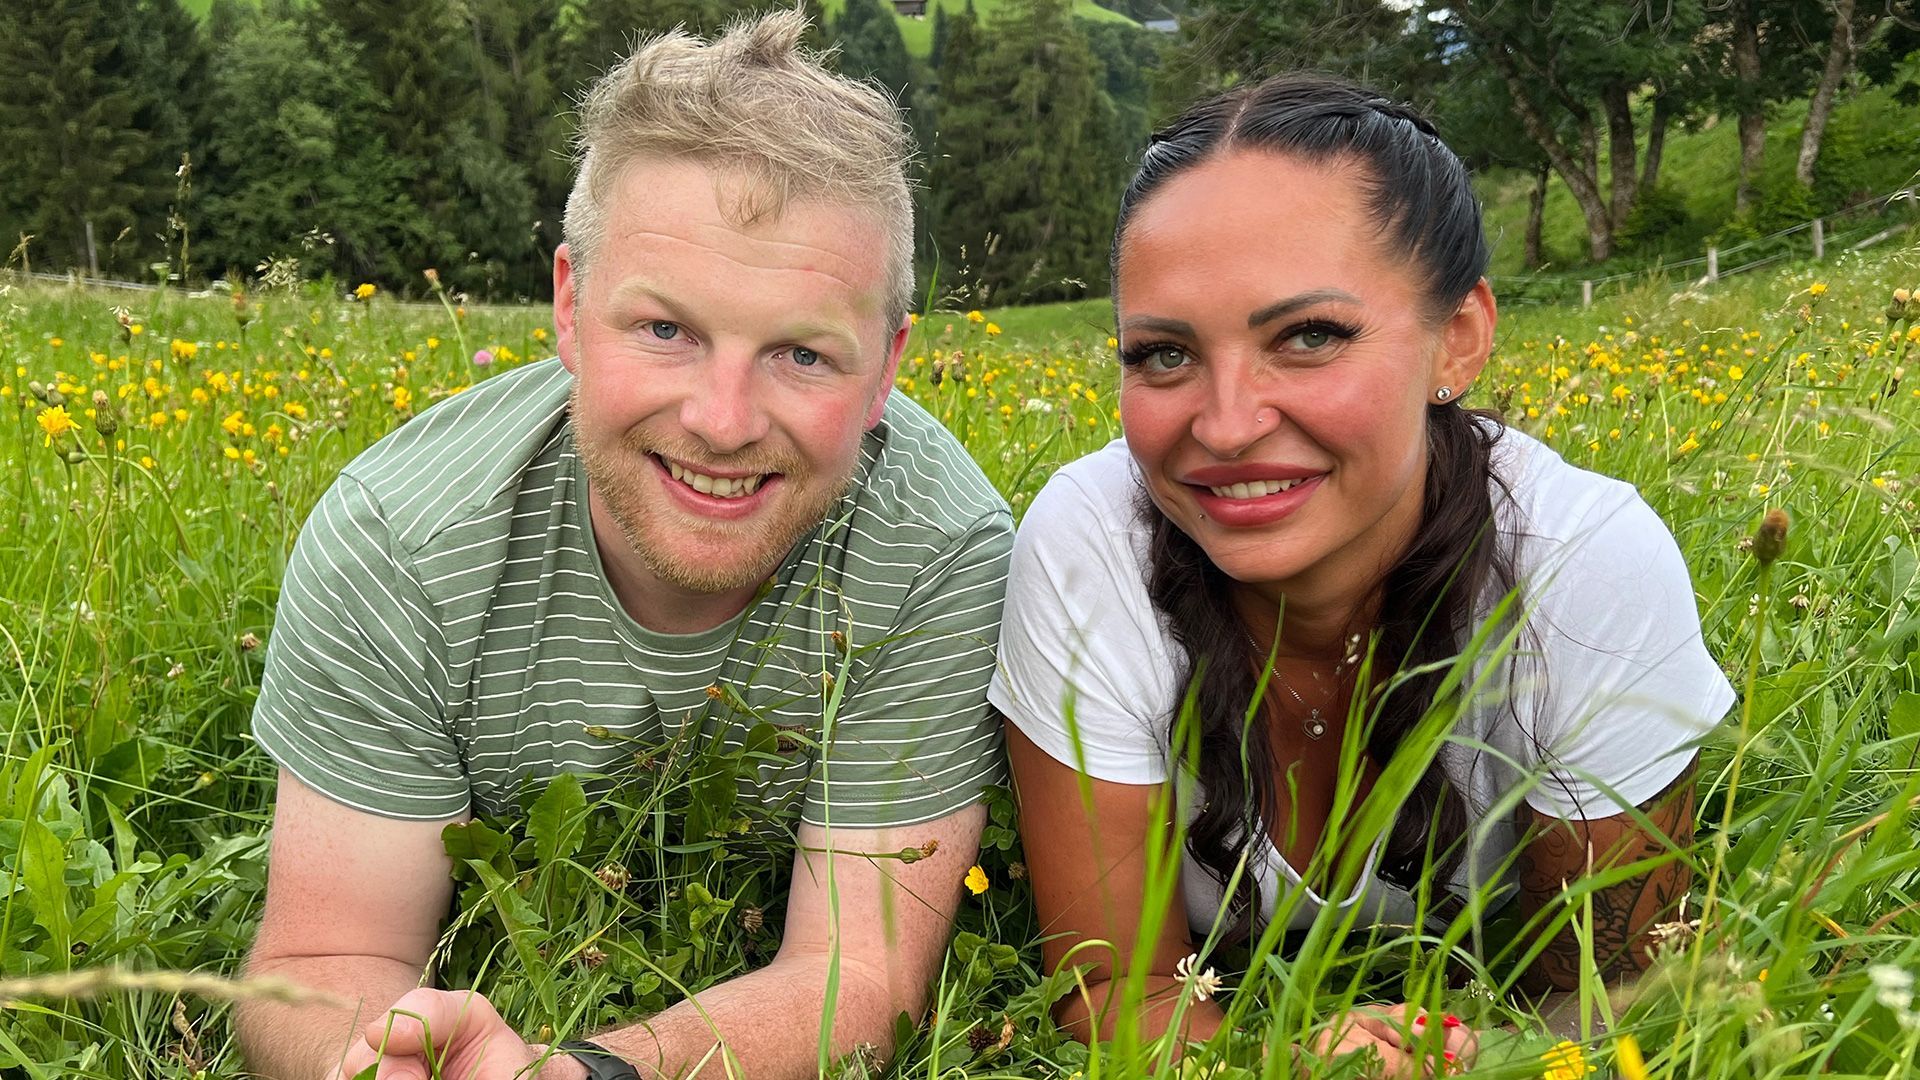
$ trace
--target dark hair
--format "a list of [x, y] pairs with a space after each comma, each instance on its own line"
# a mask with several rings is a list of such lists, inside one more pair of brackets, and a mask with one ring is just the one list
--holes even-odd
[[[1425, 272], [1429, 318], [1449, 317], [1482, 277], [1489, 259], [1479, 205], [1462, 162], [1415, 111], [1360, 86], [1325, 76], [1288, 74], [1231, 90], [1194, 107], [1152, 137], [1121, 202], [1112, 251], [1116, 302], [1121, 241], [1133, 212], [1168, 180], [1215, 156], [1236, 149], [1258, 149], [1312, 162], [1350, 160], [1361, 167], [1384, 244]], [[1376, 633], [1375, 669], [1403, 673], [1381, 700], [1368, 696], [1360, 707], [1375, 712], [1367, 750], [1384, 763], [1433, 704], [1449, 660], [1458, 654], [1470, 630], [1474, 602], [1491, 582], [1505, 591], [1514, 587], [1512, 558], [1494, 530], [1491, 453], [1502, 429], [1492, 416], [1447, 404], [1427, 408], [1428, 460], [1420, 525], [1410, 547], [1382, 578], [1375, 626], [1348, 629]], [[1195, 860], [1225, 885], [1248, 843], [1261, 835], [1265, 815], [1282, 804], [1266, 724], [1244, 722], [1265, 657], [1257, 657], [1228, 594], [1232, 582], [1188, 535], [1142, 498], [1152, 524], [1148, 591], [1184, 651], [1199, 737], [1198, 778], [1207, 796], [1186, 841]], [[1462, 795], [1449, 787], [1436, 759], [1402, 807], [1380, 863], [1381, 875], [1401, 886], [1414, 885], [1433, 850], [1448, 869], [1460, 858], [1469, 815]], [[1245, 935], [1259, 896], [1249, 873], [1247, 890], [1232, 898], [1237, 935]]]

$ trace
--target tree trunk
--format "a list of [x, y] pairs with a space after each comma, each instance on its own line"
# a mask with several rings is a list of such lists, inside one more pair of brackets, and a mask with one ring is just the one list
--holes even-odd
[[1581, 209], [1589, 236], [1589, 257], [1597, 263], [1611, 257], [1613, 229], [1605, 202], [1600, 193], [1593, 158], [1593, 129], [1590, 116], [1581, 117], [1583, 146], [1589, 165], [1584, 170], [1555, 135], [1551, 127], [1528, 96], [1516, 64], [1498, 45], [1488, 50], [1509, 89], [1515, 111], [1529, 137], [1542, 149], [1555, 171], [1561, 176]]
[[1764, 92], [1760, 84], [1761, 72], [1757, 21], [1752, 10], [1754, 0], [1740, 0], [1734, 7], [1733, 65], [1736, 73], [1738, 101], [1738, 129], [1740, 152], [1735, 211], [1737, 216], [1747, 213], [1752, 203], [1753, 189], [1761, 163], [1765, 142]]
[[1544, 206], [1551, 169], [1548, 164], [1542, 163], [1534, 168], [1534, 181], [1529, 200], [1529, 209], [1524, 241], [1523, 263], [1526, 270], [1538, 270], [1544, 263], [1542, 238], [1544, 217]]
[[1630, 87], [1623, 83], [1616, 83], [1606, 88], [1601, 95], [1608, 126], [1611, 218], [1614, 230], [1623, 228], [1634, 205], [1638, 184], [1637, 162], [1638, 154], [1631, 111]]
[[1648, 143], [1643, 160], [1640, 184], [1640, 189], [1645, 192], [1657, 186], [1663, 155], [1665, 138], [1675, 111], [1674, 96], [1667, 91], [1656, 92], [1649, 126]]
[[1811, 98], [1796, 167], [1796, 178], [1802, 186], [1809, 187], [1813, 184], [1815, 165], [1839, 85], [1851, 68], [1853, 59], [1855, 0], [1835, 0], [1833, 7], [1834, 24], [1824, 69]]

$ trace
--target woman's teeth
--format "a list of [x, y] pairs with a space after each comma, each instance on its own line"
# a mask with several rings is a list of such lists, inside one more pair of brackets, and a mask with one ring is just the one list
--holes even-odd
[[1304, 477], [1285, 480], [1269, 480], [1210, 487], [1209, 489], [1216, 497], [1236, 499], [1249, 499], [1262, 497], [1285, 491], [1301, 483]]
[[721, 498], [739, 498], [753, 494], [765, 479], [766, 473], [740, 478], [714, 477], [689, 470], [670, 460], [665, 461], [672, 477], [699, 492]]

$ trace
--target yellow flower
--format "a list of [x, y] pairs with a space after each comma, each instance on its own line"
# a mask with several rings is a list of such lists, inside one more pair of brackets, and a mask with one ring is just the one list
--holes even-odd
[[129, 334], [133, 336], [138, 336], [144, 333], [144, 329], [143, 325], [135, 323], [128, 327]]
[[1690, 433], [1677, 449], [1677, 453], [1682, 454], [1689, 453], [1699, 448], [1700, 444]]
[[174, 339], [170, 343], [170, 351], [175, 360], [180, 361], [190, 360], [196, 356], [199, 349], [197, 342]]
[[37, 422], [45, 433], [43, 446], [50, 445], [53, 439], [64, 436], [75, 428], [75, 421], [63, 406], [51, 406], [38, 413]]
[[377, 290], [376, 286], [370, 283], [361, 283], [354, 291], [353, 295], [357, 300], [364, 301], [369, 299], [374, 296]]
[[224, 418], [221, 423], [221, 427], [230, 435], [240, 435], [243, 424], [243, 414], [239, 411], [234, 411]]
[[237, 447], [229, 446], [224, 448], [223, 452], [225, 457], [231, 460], [239, 460], [240, 456], [240, 452]]
[[1110, 336], [1107, 339], [1107, 349], [1117, 349], [1119, 343], [1116, 337]]
[[1743, 368], [1738, 365], [1732, 365], [1729, 369], [1728, 375], [1732, 380], [1737, 382], [1742, 380], [1745, 374]]
[[986, 893], [990, 886], [989, 879], [980, 865], [974, 865], [969, 870], [964, 880], [965, 887], [973, 894], [977, 896]]
[[975, 309], [967, 312], [965, 317], [970, 323], [979, 324], [985, 322], [985, 315], [979, 310]]
[[1635, 1039], [1630, 1035], [1622, 1035], [1617, 1039], [1615, 1064], [1622, 1080], [1648, 1080], [1649, 1074]]
[[1003, 331], [996, 323], [990, 322], [985, 323], [985, 332], [990, 336], [997, 336]]
[[140, 463], [143, 468], [150, 470], [154, 468], [156, 463], [152, 456], [143, 455], [140, 459]]
[[1542, 1075], [1543, 1080], [1577, 1080], [1595, 1071], [1594, 1067], [1586, 1062], [1582, 1048], [1571, 1041], [1561, 1041], [1541, 1056], [1546, 1066]]
[[1813, 297], [1818, 297], [1824, 295], [1828, 290], [1828, 286], [1822, 282], [1815, 282], [1809, 286], [1808, 291], [1809, 295]]
[[393, 406], [396, 411], [406, 411], [411, 408], [412, 396], [410, 389], [404, 386], [396, 386], [393, 393]]

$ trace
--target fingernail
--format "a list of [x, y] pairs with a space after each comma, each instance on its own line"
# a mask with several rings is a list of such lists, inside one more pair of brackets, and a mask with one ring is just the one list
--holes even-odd
[[1418, 1016], [1413, 1021], [1414, 1026], [1423, 1026], [1426, 1022], [1426, 1016]]
[[1455, 1053], [1451, 1051], [1444, 1051], [1443, 1054], [1444, 1060], [1451, 1062], [1455, 1060]]
[[1461, 1026], [1461, 1022], [1457, 1016], [1451, 1014], [1447, 1014], [1442, 1021], [1444, 1027], [1450, 1029]]

